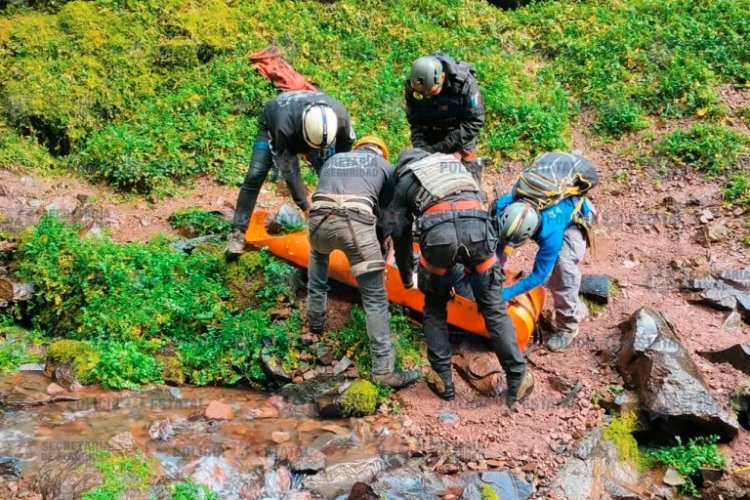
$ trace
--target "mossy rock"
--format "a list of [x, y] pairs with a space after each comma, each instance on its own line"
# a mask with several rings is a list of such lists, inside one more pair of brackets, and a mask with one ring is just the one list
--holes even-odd
[[82, 342], [75, 340], [66, 339], [53, 342], [47, 350], [45, 371], [45, 375], [51, 377], [54, 371], [58, 366], [65, 365], [70, 366], [79, 382], [83, 384], [93, 383], [94, 379], [92, 372], [99, 361], [99, 354], [90, 346]]
[[361, 416], [370, 415], [375, 412], [377, 404], [377, 389], [375, 385], [367, 380], [356, 380], [343, 394], [341, 400], [344, 414], [348, 415]]
[[185, 381], [185, 376], [183, 364], [176, 356], [160, 356], [155, 357], [158, 366], [160, 366], [162, 370], [162, 379], [166, 383], [172, 385], [182, 385]]

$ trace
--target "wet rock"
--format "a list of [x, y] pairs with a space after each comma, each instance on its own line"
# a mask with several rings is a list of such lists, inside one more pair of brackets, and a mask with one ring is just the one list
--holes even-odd
[[46, 499], [63, 500], [74, 500], [82, 497], [84, 493], [102, 484], [102, 475], [93, 464], [90, 456], [86, 453], [79, 451], [73, 453], [43, 461], [38, 472], [31, 481], [30, 487]]
[[746, 429], [750, 429], [750, 384], [746, 383], [739, 387], [732, 392], [729, 397], [729, 400], [737, 410], [738, 420], [741, 425]]
[[375, 492], [372, 487], [367, 484], [360, 482], [356, 482], [352, 487], [348, 496], [347, 495], [347, 500], [380, 500], [381, 497], [377, 494]]
[[344, 356], [338, 361], [334, 367], [333, 371], [334, 375], [338, 375], [345, 372], [347, 369], [353, 365], [353, 361], [346, 356]]
[[493, 352], [485, 351], [480, 352], [471, 350], [466, 350], [453, 356], [453, 363], [460, 375], [475, 389], [482, 394], [489, 397], [494, 397], [498, 395], [502, 392], [502, 381], [501, 368], [497, 357]]
[[264, 481], [263, 496], [267, 498], [279, 498], [291, 489], [291, 476], [288, 468], [284, 466], [280, 466], [275, 469], [267, 470], [264, 476]]
[[287, 442], [291, 439], [291, 433], [284, 431], [276, 431], [271, 433], [271, 440], [276, 443], [279, 444]]
[[283, 204], [275, 215], [267, 219], [265, 224], [267, 232], [270, 234], [279, 234], [292, 231], [298, 231], [305, 227], [305, 222], [299, 211], [293, 207], [287, 204]]
[[685, 281], [684, 288], [696, 293], [689, 299], [694, 302], [725, 310], [736, 311], [741, 315], [744, 321], [750, 323], [750, 268], [746, 269], [729, 270], [706, 276], [693, 277]]
[[717, 363], [728, 363], [733, 367], [750, 375], [750, 343], [736, 344], [726, 349], [719, 351], [699, 351], [698, 354], [712, 362]]
[[466, 486], [461, 496], [461, 500], [474, 500], [482, 497], [482, 492], [485, 486], [490, 486], [498, 498], [505, 500], [525, 500], [529, 498], [533, 492], [532, 486], [523, 479], [519, 478], [509, 470], [506, 469], [498, 471], [490, 471], [479, 473], [471, 473], [465, 476]]
[[320, 435], [310, 444], [310, 448], [320, 450], [324, 449], [339, 442], [338, 436], [329, 432]]
[[218, 235], [208, 235], [187, 239], [181, 239], [174, 242], [169, 245], [175, 250], [187, 253], [189, 254], [201, 245], [208, 243], [216, 243], [221, 242], [223, 238]]
[[460, 423], [460, 417], [456, 414], [449, 411], [445, 409], [441, 409], [438, 413], [438, 419], [445, 424], [454, 425]]
[[326, 456], [319, 450], [312, 448], [308, 448], [299, 456], [291, 462], [291, 470], [300, 473], [312, 473], [320, 471], [324, 469], [326, 464]]
[[45, 211], [61, 216], [70, 216], [79, 207], [79, 200], [72, 196], [61, 196], [53, 199], [50, 203], [45, 206]]
[[329, 466], [319, 473], [304, 479], [303, 484], [304, 488], [310, 490], [314, 493], [327, 498], [332, 498], [349, 491], [355, 482], [371, 483], [376, 476], [385, 470], [385, 462], [379, 458], [371, 458], [373, 459], [360, 460], [341, 463]]
[[744, 500], [750, 498], [750, 472], [746, 470], [733, 473], [730, 477], [726, 479], [704, 484], [704, 488], [701, 492], [701, 497], [705, 500], [731, 500], [729, 499]]
[[39, 363], [24, 363], [18, 366], [18, 371], [23, 372], [44, 372], [44, 365]]
[[373, 489], [380, 499], [389, 500], [399, 500], [403, 499], [414, 500], [431, 500], [437, 498], [446, 493], [446, 491], [439, 477], [431, 472], [423, 472], [418, 469], [404, 468], [388, 472], [381, 475], [373, 485]]
[[29, 300], [33, 297], [34, 291], [33, 285], [14, 282], [7, 278], [0, 278], [0, 299], [1, 299], [7, 302], [25, 302]]
[[261, 492], [264, 487], [264, 477], [255, 472], [243, 473], [231, 466], [224, 457], [206, 456], [199, 459], [188, 471], [190, 479], [197, 484], [205, 486], [212, 492], [216, 493], [223, 500], [237, 500], [245, 498], [262, 498]]
[[150, 425], [148, 431], [151, 438], [157, 441], [166, 442], [172, 439], [175, 433], [172, 423], [170, 419], [156, 420]]
[[56, 383], [53, 382], [48, 385], [46, 389], [47, 394], [52, 395], [59, 395], [64, 393], [65, 389]]
[[706, 382], [694, 362], [677, 337], [674, 327], [662, 313], [645, 308], [636, 312], [625, 326], [622, 347], [618, 360], [618, 370], [628, 385], [636, 389], [642, 406], [648, 411], [651, 428], [673, 435], [718, 435], [725, 442], [734, 438], [738, 432], [738, 423], [713, 397]]
[[580, 442], [573, 454], [550, 484], [550, 492], [554, 493], [557, 498], [564, 498], [568, 500], [585, 500], [596, 497], [596, 493], [607, 492], [612, 498], [631, 498], [633, 489], [638, 491], [640, 485], [644, 480], [634, 465], [620, 460], [617, 453], [616, 445], [602, 438], [602, 429], [595, 429]]
[[298, 404], [315, 403], [317, 398], [323, 394], [337, 388], [347, 381], [342, 377], [329, 377], [319, 376], [314, 379], [297, 384], [288, 384], [282, 387], [280, 393], [284, 398], [294, 404]]
[[134, 438], [131, 432], [127, 431], [115, 435], [108, 441], [108, 445], [114, 450], [119, 451], [130, 451], [136, 449], [136, 443]]
[[723, 324], [722, 323], [722, 328], [729, 330], [734, 330], [740, 328], [742, 320], [742, 316], [736, 311], [732, 311], [727, 316]]
[[306, 420], [298, 424], [297, 431], [301, 433], [306, 432], [313, 432], [321, 428], [323, 424], [317, 420]]
[[610, 398], [602, 399], [597, 403], [600, 407], [610, 412], [615, 412], [619, 414], [632, 412], [638, 410], [640, 404], [637, 395], [631, 391], [624, 391], [618, 394], [617, 394]]
[[610, 284], [610, 277], [606, 275], [583, 274], [581, 279], [581, 283], [579, 293], [584, 297], [598, 304], [606, 305], [609, 301]]
[[232, 410], [229, 405], [219, 401], [211, 400], [208, 405], [204, 412], [204, 418], [211, 420], [229, 420], [233, 419], [234, 415]]
[[671, 486], [675, 486], [673, 487], [684, 485], [686, 481], [684, 477], [680, 475], [677, 471], [669, 467], [666, 471], [662, 480], [665, 484]]
[[333, 351], [331, 347], [323, 344], [319, 344], [318, 349], [316, 355], [318, 360], [322, 365], [327, 366], [332, 364], [334, 360]]
[[341, 400], [341, 395], [337, 389], [335, 389], [319, 396], [315, 401], [320, 418], [327, 419], [332, 419], [341, 418], [343, 415], [343, 408]]
[[21, 461], [17, 458], [8, 456], [0, 456], [0, 477], [7, 478], [20, 478], [22, 473], [22, 465]]
[[273, 353], [271, 348], [269, 339], [264, 339], [267, 345], [263, 349], [261, 355], [261, 361], [266, 372], [276, 379], [283, 382], [291, 381], [293, 377], [284, 367], [280, 357], [274, 354]]

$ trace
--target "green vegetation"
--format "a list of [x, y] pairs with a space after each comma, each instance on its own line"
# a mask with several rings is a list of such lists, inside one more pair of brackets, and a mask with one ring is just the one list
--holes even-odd
[[[643, 468], [643, 461], [636, 441], [632, 434], [636, 426], [638, 420], [638, 416], [637, 412], [630, 412], [619, 415], [615, 415], [609, 423], [605, 426], [603, 433], [604, 438], [614, 443], [617, 449], [618, 455], [621, 460], [629, 462], [639, 468]], [[612, 390], [610, 385], [610, 392], [617, 393]]]
[[94, 466], [102, 474], [103, 484], [88, 491], [82, 496], [82, 500], [108, 500], [124, 498], [127, 492], [145, 492], [149, 484], [156, 474], [154, 461], [147, 459], [139, 452], [131, 456], [111, 452], [107, 450], [98, 450], [94, 456]]
[[205, 485], [198, 485], [189, 480], [180, 482], [175, 482], [170, 485], [169, 490], [171, 494], [171, 500], [220, 500], [218, 494], [210, 491]]
[[488, 484], [484, 484], [482, 488], [480, 495], [480, 500], [500, 500], [497, 494], [492, 486]]
[[169, 221], [171, 227], [188, 237], [193, 237], [209, 235], [225, 235], [231, 231], [231, 223], [225, 219], [220, 213], [207, 211], [199, 208], [189, 208], [176, 211], [170, 216]]
[[39, 340], [39, 335], [14, 326], [2, 326], [0, 323], [0, 373], [16, 371], [18, 366], [23, 363], [40, 362], [40, 357], [32, 351], [28, 349], [28, 345]]
[[[345, 327], [336, 332], [329, 332], [329, 336], [334, 346], [334, 353], [338, 359], [345, 355], [355, 361], [355, 365], [361, 376], [369, 376], [371, 372], [371, 362], [369, 352], [369, 343], [366, 328], [365, 313], [361, 307], [354, 306], [351, 311], [349, 320]], [[396, 369], [410, 369], [420, 366], [424, 361], [421, 351], [422, 336], [420, 331], [412, 326], [405, 314], [404, 310], [395, 306], [391, 308], [390, 325], [392, 339], [396, 350]]]
[[350, 385], [343, 394], [341, 401], [344, 415], [361, 416], [371, 415], [375, 412], [378, 400], [378, 389], [370, 380], [360, 379]]
[[717, 445], [718, 441], [718, 436], [698, 438], [688, 440], [687, 444], [683, 444], [679, 436], [675, 446], [646, 450], [644, 454], [647, 459], [657, 464], [661, 464], [674, 469], [687, 480], [681, 488], [681, 493], [700, 498], [694, 480], [701, 467], [723, 467], [726, 463], [726, 458], [719, 450]]
[[[172, 249], [166, 239], [158, 238], [148, 243], [116, 244], [107, 237], [80, 236], [76, 227], [62, 223], [49, 215], [22, 235], [16, 262], [18, 275], [39, 290], [27, 312], [38, 329], [51, 336], [65, 337], [51, 346], [48, 356], [58, 362], [70, 363], [82, 383], [97, 382], [108, 388], [124, 388], [152, 382], [234, 383], [244, 378], [257, 383], [268, 382], [261, 363], [262, 350], [278, 355], [287, 368], [293, 368], [297, 360], [294, 347], [301, 328], [299, 313], [293, 312], [285, 321], [272, 321], [267, 312], [278, 303], [294, 301], [293, 281], [294, 269], [266, 252], [250, 254], [234, 264], [225, 264], [218, 247], [194, 250], [190, 255]], [[254, 292], [244, 308], [233, 300], [233, 292], [240, 293], [241, 282], [257, 282]], [[166, 359], [163, 353], [171, 348], [176, 354]]]
[[665, 157], [674, 164], [686, 164], [704, 173], [711, 175], [719, 175], [729, 173], [737, 167], [737, 162], [741, 155], [747, 151], [748, 140], [746, 136], [738, 132], [719, 125], [707, 124], [697, 124], [687, 131], [678, 130], [666, 136], [654, 148], [656, 153]]
[[568, 147], [570, 125], [581, 109], [590, 110], [596, 119], [594, 130], [609, 137], [646, 127], [649, 117], [720, 116], [716, 84], [750, 81], [750, 67], [746, 47], [750, 0], [721, 0], [713, 2], [659, 0], [564, 2], [538, 2], [519, 10], [503, 11], [477, 0], [424, 0], [417, 10], [407, 1], [344, 0], [332, 3], [314, 1], [144, 0], [94, 0], [33, 2], [39, 10], [8, 6], [0, 15], [0, 165], [31, 168], [66, 167], [106, 181], [116, 188], [148, 194], [167, 194], [197, 176], [208, 175], [225, 183], [241, 181], [263, 104], [277, 92], [247, 61], [247, 52], [278, 44], [296, 69], [342, 101], [353, 115], [358, 134], [379, 133], [396, 152], [408, 143], [407, 125], [402, 108], [402, 85], [412, 59], [437, 48], [475, 64], [488, 113], [479, 152], [496, 160], [502, 157], [527, 158], [542, 150]]

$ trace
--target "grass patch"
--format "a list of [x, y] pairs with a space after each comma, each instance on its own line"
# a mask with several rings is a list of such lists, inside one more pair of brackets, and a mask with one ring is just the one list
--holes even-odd
[[670, 162], [677, 165], [684, 164], [708, 175], [718, 175], [728, 173], [735, 167], [740, 156], [746, 152], [748, 140], [743, 134], [720, 125], [708, 124], [697, 124], [687, 131], [679, 130], [669, 134], [654, 146], [654, 150], [656, 154], [664, 157]]
[[646, 450], [644, 454], [647, 459], [653, 463], [673, 468], [685, 478], [686, 482], [681, 488], [681, 493], [701, 498], [694, 481], [701, 467], [723, 467], [727, 462], [727, 458], [718, 450], [718, 436], [692, 438], [684, 445], [678, 435], [676, 445], [672, 446]]
[[187, 237], [193, 237], [211, 235], [227, 235], [231, 230], [232, 226], [230, 222], [225, 219], [221, 213], [213, 211], [208, 211], [198, 208], [188, 208], [175, 211], [170, 217], [168, 221], [171, 227]]
[[689, 1], [655, 0], [568, 2], [539, 2], [511, 11], [502, 11], [480, 0], [424, 0], [417, 10], [407, 1], [343, 0], [330, 4], [313, 0], [248, 2], [172, 0], [125, 2], [117, 0], [33, 2], [34, 8], [6, 8], [0, 14], [0, 129], [0, 165], [43, 167], [52, 163], [82, 171], [119, 189], [151, 195], [169, 194], [201, 175], [234, 185], [242, 180], [263, 104], [277, 92], [248, 62], [245, 54], [272, 44], [280, 46], [296, 69], [343, 102], [354, 118], [358, 134], [378, 133], [396, 152], [408, 144], [408, 127], [402, 108], [403, 81], [414, 58], [437, 48], [475, 64], [487, 110], [487, 121], [480, 140], [480, 153], [497, 162], [504, 157], [527, 159], [544, 150], [568, 148], [571, 122], [582, 108], [590, 109], [597, 120], [594, 129], [603, 136], [615, 136], [646, 127], [649, 117], [718, 115], [717, 84], [750, 81], [750, 65], [746, 52], [748, 0]]
[[40, 342], [40, 335], [36, 332], [30, 332], [24, 329], [9, 325], [3, 326], [0, 323], [0, 373], [10, 373], [15, 372], [20, 364], [40, 362], [41, 360], [39, 353], [30, 348], [30, 344], [36, 344]]
[[82, 500], [110, 500], [120, 498], [129, 492], [145, 492], [156, 475], [155, 467], [156, 463], [152, 460], [146, 459], [140, 451], [131, 456], [115, 453], [105, 450], [98, 450], [94, 456], [94, 466], [102, 474], [103, 484], [88, 491], [81, 496]]

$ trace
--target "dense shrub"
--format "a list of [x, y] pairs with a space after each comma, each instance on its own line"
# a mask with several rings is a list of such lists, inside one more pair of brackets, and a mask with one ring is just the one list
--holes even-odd
[[[291, 281], [294, 269], [264, 252], [247, 254], [258, 256], [250, 262], [246, 259], [228, 271], [218, 249], [198, 249], [189, 254], [175, 251], [163, 237], [147, 243], [116, 244], [107, 237], [80, 236], [76, 227], [64, 224], [49, 216], [44, 218], [21, 238], [17, 261], [19, 277], [35, 285], [37, 291], [29, 313], [40, 330], [70, 339], [53, 344], [50, 355], [60, 362], [71, 363], [82, 382], [98, 382], [107, 387], [124, 388], [150, 382], [189, 380], [198, 384], [221, 382], [234, 383], [244, 378], [258, 383], [267, 380], [261, 365], [262, 350], [278, 356], [288, 368], [293, 368], [297, 360], [294, 347], [301, 328], [297, 312], [284, 321], [273, 321], [266, 312], [275, 305], [294, 298]], [[243, 308], [233, 301], [232, 290], [239, 282], [254, 280], [262, 284], [250, 298], [257, 308]], [[166, 351], [175, 351], [175, 356], [165, 358]]]
[[739, 158], [747, 149], [748, 140], [746, 136], [738, 132], [719, 125], [707, 124], [697, 124], [687, 131], [679, 130], [669, 134], [658, 143], [654, 149], [657, 154], [662, 155], [672, 162], [679, 164], [686, 164], [702, 172], [712, 175], [724, 174], [735, 168]]

